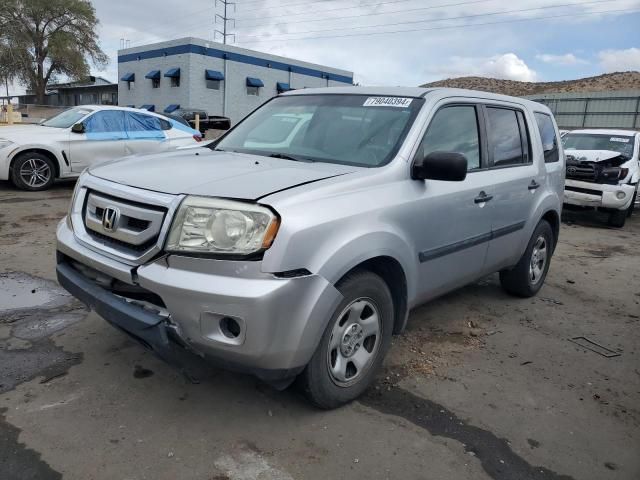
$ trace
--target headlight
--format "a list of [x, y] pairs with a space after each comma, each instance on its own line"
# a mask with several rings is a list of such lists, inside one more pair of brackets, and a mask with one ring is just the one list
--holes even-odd
[[0, 139], [0, 149], [2, 149], [9, 146], [9, 145], [13, 144], [13, 142], [9, 140], [5, 139]]
[[272, 211], [265, 207], [258, 205], [234, 201], [203, 197], [190, 196], [185, 199], [180, 206], [172, 224], [166, 247], [166, 251], [238, 255], [246, 255], [270, 248], [279, 227], [279, 219]]

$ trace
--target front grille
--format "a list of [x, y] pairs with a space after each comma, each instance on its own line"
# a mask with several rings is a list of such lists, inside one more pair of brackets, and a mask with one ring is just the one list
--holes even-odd
[[116, 246], [127, 249], [137, 252], [143, 252], [147, 250], [155, 245], [157, 239], [153, 239], [143, 244], [139, 245], [134, 245], [94, 231], [88, 231], [91, 237], [103, 244], [110, 247]]
[[88, 191], [83, 211], [84, 226], [88, 235], [97, 243], [124, 253], [139, 255], [153, 248], [157, 243], [167, 211], [166, 208], [134, 202], [123, 198], [119, 198], [96, 191]]
[[571, 155], [566, 155], [566, 178], [569, 179], [593, 183], [616, 185], [619, 181], [620, 171], [619, 166], [621, 161], [617, 159], [605, 162], [596, 162], [580, 160]]
[[587, 162], [577, 162], [579, 161], [570, 162], [568, 159], [566, 170], [566, 178], [571, 179], [579, 180], [589, 182], [595, 182], [597, 177], [598, 173], [593, 163]]

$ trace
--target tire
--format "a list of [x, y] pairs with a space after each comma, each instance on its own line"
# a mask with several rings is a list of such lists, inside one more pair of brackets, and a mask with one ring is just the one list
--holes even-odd
[[24, 190], [33, 191], [39, 191], [49, 189], [55, 180], [55, 168], [53, 162], [45, 155], [35, 152], [26, 152], [18, 156], [14, 162], [12, 167], [11, 176], [12, 183], [17, 187]]
[[[549, 267], [555, 244], [555, 238], [550, 224], [545, 220], [541, 220], [534, 231], [532, 236], [523, 255], [516, 266], [509, 270], [504, 270], [500, 272], [500, 280], [502, 288], [507, 292], [513, 295], [525, 298], [535, 296], [544, 283]], [[534, 263], [534, 251], [536, 252], [535, 263], [536, 267], [531, 267]]]
[[[298, 382], [308, 399], [319, 408], [331, 409], [347, 403], [358, 397], [370, 386], [379, 370], [390, 345], [394, 321], [394, 308], [392, 296], [387, 285], [381, 277], [369, 271], [357, 271], [344, 278], [337, 287], [344, 297], [329, 321], [320, 343], [308, 365], [300, 376]], [[374, 320], [378, 330], [374, 333]]]
[[635, 209], [635, 204], [637, 200], [637, 189], [636, 192], [634, 192], [633, 198], [630, 206], [627, 211], [627, 216], [628, 218], [632, 216]]
[[617, 210], [613, 211], [609, 214], [608, 221], [608, 225], [615, 228], [621, 228], [625, 226], [626, 220], [629, 215], [629, 211], [632, 207], [627, 208], [629, 209], [621, 210]]

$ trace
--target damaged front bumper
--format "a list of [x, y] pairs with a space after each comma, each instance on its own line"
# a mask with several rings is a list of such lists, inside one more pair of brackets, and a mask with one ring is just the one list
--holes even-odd
[[617, 185], [613, 185], [603, 184], [566, 179], [564, 193], [564, 203], [572, 205], [617, 210], [624, 210], [630, 207], [637, 186], [629, 184]]
[[[292, 278], [283, 278], [260, 271], [261, 261], [229, 261], [173, 256], [164, 257], [137, 267], [121, 264], [79, 243], [64, 219], [57, 227], [57, 276], [61, 285], [113, 325], [127, 333], [168, 362], [185, 369], [185, 361], [193, 362], [193, 357], [207, 360], [216, 366], [253, 375], [276, 386], [292, 379], [303, 370], [313, 354], [331, 316], [342, 297], [336, 288], [320, 276], [311, 274]], [[224, 319], [233, 319], [238, 329], [231, 334], [224, 329]]]

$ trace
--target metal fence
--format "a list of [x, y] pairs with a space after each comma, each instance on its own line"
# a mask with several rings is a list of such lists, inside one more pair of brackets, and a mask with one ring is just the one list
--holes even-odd
[[560, 93], [529, 96], [527, 98], [547, 105], [553, 113], [560, 128], [566, 129], [585, 128], [611, 128], [640, 129], [640, 90], [612, 92], [574, 93]]

